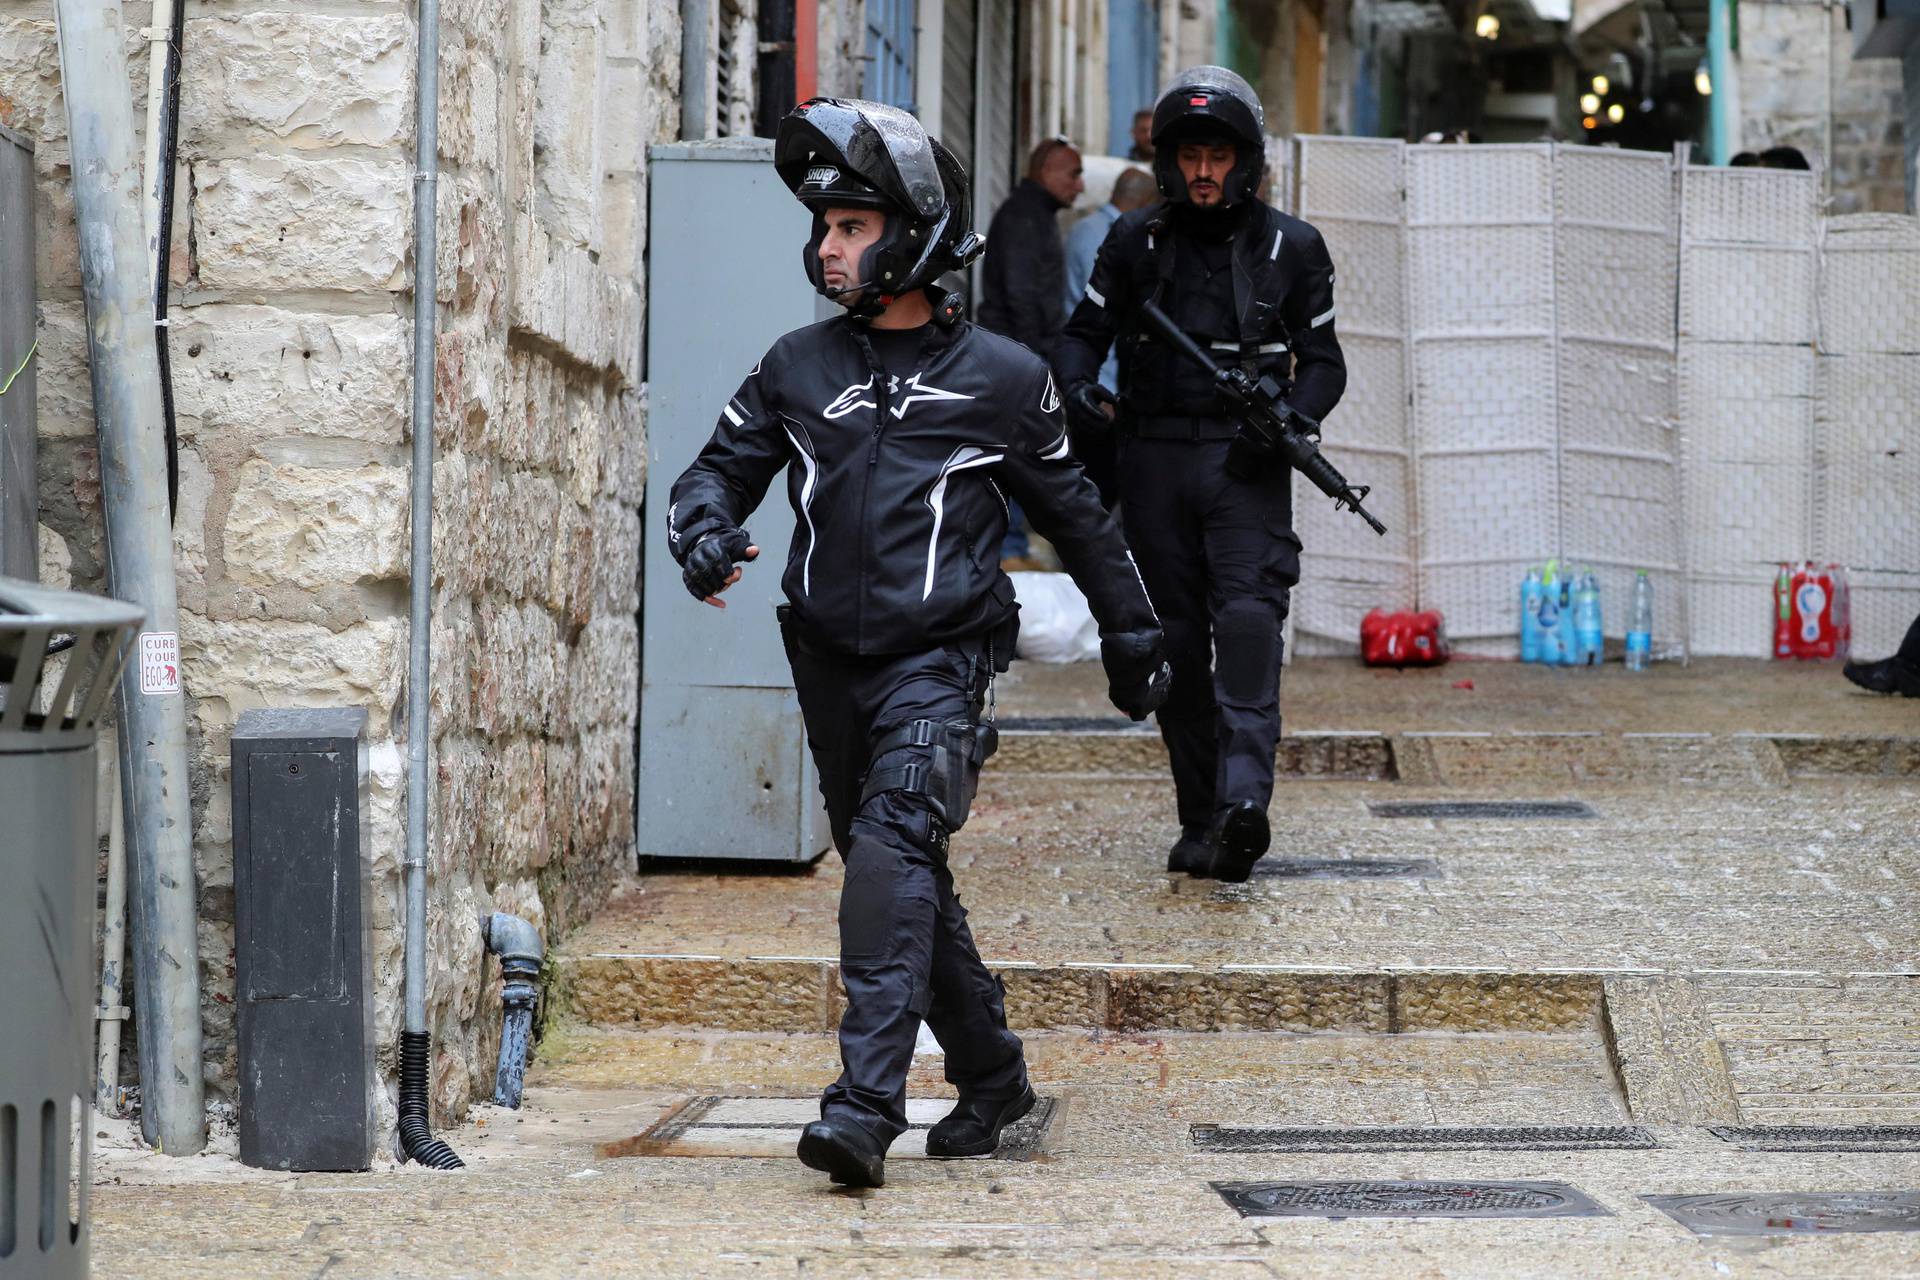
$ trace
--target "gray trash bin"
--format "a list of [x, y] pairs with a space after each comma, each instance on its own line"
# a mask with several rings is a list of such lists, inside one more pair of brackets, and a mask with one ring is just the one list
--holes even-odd
[[[87, 1167], [90, 1150], [92, 1034], [98, 970], [94, 958], [97, 834], [95, 805], [97, 723], [108, 701], [142, 611], [126, 604], [0, 577], [0, 973], [6, 976], [7, 1027], [0, 1037], [0, 1273], [8, 1277], [80, 1277], [88, 1272]], [[70, 635], [75, 643], [61, 655], [46, 656], [50, 642]]]

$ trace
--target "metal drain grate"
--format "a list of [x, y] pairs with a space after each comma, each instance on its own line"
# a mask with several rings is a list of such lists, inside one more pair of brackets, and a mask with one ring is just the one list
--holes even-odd
[[1383, 818], [1453, 819], [1588, 819], [1600, 816], [1591, 806], [1583, 802], [1563, 801], [1401, 801], [1397, 802], [1370, 802], [1368, 807], [1373, 816]]
[[1217, 1153], [1312, 1153], [1475, 1150], [1652, 1150], [1659, 1146], [1650, 1131], [1637, 1126], [1487, 1127], [1258, 1128], [1239, 1128], [1197, 1123], [1190, 1128], [1190, 1140], [1197, 1151]]
[[1920, 1231], [1920, 1192], [1778, 1192], [1689, 1195], [1645, 1195], [1641, 1197], [1696, 1234], [1749, 1236], [1812, 1233], [1903, 1232]]
[[1209, 1185], [1243, 1217], [1445, 1217], [1449, 1218], [1611, 1216], [1587, 1195], [1564, 1183], [1524, 1181], [1474, 1182], [1432, 1181], [1329, 1181], [1325, 1182], [1214, 1182]]
[[1255, 877], [1290, 878], [1380, 878], [1400, 878], [1419, 879], [1436, 878], [1440, 873], [1437, 863], [1427, 859], [1369, 859], [1282, 858], [1270, 856], [1255, 864], [1252, 873]]
[[1920, 1126], [1751, 1126], [1708, 1126], [1714, 1136], [1748, 1151], [1763, 1152], [1897, 1152], [1920, 1151]]
[[[708, 1096], [690, 1099], [637, 1136], [599, 1144], [595, 1153], [603, 1158], [684, 1156], [779, 1157], [792, 1155], [801, 1128], [819, 1117], [818, 1097]], [[1031, 1160], [1039, 1153], [1058, 1111], [1057, 1098], [1039, 1097], [1029, 1114], [1004, 1129], [999, 1147], [991, 1158], [1016, 1161]], [[907, 1102], [908, 1130], [890, 1150], [891, 1157], [912, 1158], [924, 1156], [925, 1133], [953, 1106], [951, 1100], [911, 1098]]]

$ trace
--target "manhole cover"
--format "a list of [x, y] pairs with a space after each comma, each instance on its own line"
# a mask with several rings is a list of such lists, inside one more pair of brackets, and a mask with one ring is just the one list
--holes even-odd
[[1838, 1191], [1834, 1192], [1775, 1192], [1690, 1195], [1645, 1195], [1641, 1197], [1698, 1235], [1764, 1235], [1810, 1233], [1920, 1231], [1920, 1191], [1863, 1192]]
[[1438, 864], [1428, 859], [1370, 859], [1281, 858], [1269, 856], [1254, 865], [1252, 874], [1256, 877], [1293, 878], [1432, 878], [1439, 876]]
[[1427, 1181], [1326, 1181], [1318, 1182], [1214, 1182], [1210, 1184], [1242, 1217], [1521, 1217], [1608, 1216], [1607, 1211], [1583, 1193], [1564, 1183], [1523, 1181], [1475, 1182]]
[[[819, 1117], [818, 1097], [733, 1097], [711, 1096], [691, 1099], [638, 1135], [597, 1145], [596, 1154], [602, 1158], [686, 1156], [781, 1157], [793, 1155], [801, 1128]], [[1028, 1115], [1004, 1129], [995, 1160], [1029, 1160], [1039, 1152], [1057, 1112], [1057, 1099], [1042, 1096]], [[907, 1099], [908, 1129], [889, 1149], [889, 1158], [925, 1158], [926, 1131], [953, 1107], [950, 1099]]]
[[1373, 816], [1384, 818], [1460, 819], [1514, 819], [1597, 818], [1597, 812], [1584, 802], [1560, 801], [1402, 801], [1398, 802], [1370, 802], [1368, 806]]
[[1636, 1126], [1505, 1127], [1471, 1128], [1425, 1127], [1319, 1128], [1241, 1128], [1196, 1124], [1189, 1131], [1195, 1150], [1220, 1153], [1433, 1151], [1459, 1150], [1651, 1150], [1658, 1146], [1650, 1131]]
[[1709, 1126], [1712, 1135], [1749, 1151], [1764, 1152], [1885, 1152], [1920, 1151], [1920, 1126], [1853, 1126], [1833, 1127], [1811, 1126]]
[[1129, 732], [1155, 733], [1154, 726], [1144, 722], [1138, 723], [1119, 717], [1002, 717], [995, 722], [1001, 731], [1053, 732], [1058, 733]]

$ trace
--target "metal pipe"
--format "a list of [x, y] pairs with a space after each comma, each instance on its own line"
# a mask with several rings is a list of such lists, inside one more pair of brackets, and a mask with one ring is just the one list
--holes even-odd
[[426, 933], [430, 726], [429, 709], [433, 482], [437, 234], [436, 223], [439, 0], [418, 0], [414, 201], [414, 314], [411, 427], [412, 437], [410, 590], [406, 884], [406, 930], [404, 954], [404, 1019], [399, 1116], [400, 1139], [406, 1155], [432, 1168], [459, 1168], [463, 1164], [445, 1143], [431, 1136], [429, 1110], [431, 1058], [426, 1012]]
[[184, 707], [178, 672], [178, 613], [167, 496], [162, 410], [140, 215], [139, 180], [121, 4], [116, 0], [56, 0], [55, 17], [67, 118], [106, 529], [110, 589], [147, 614], [137, 660], [129, 662], [119, 678], [119, 751], [130, 853], [131, 905], [144, 1137], [170, 1155], [196, 1154], [206, 1142], [195, 885]]
[[1734, 118], [1734, 93], [1731, 51], [1732, 29], [1732, 0], [1709, 0], [1708, 67], [1710, 85], [1708, 149], [1710, 164], [1726, 166], [1737, 149], [1735, 142], [1737, 122]]
[[494, 1102], [502, 1106], [518, 1110], [521, 1104], [534, 1007], [538, 996], [538, 979], [544, 955], [539, 934], [530, 922], [505, 912], [494, 912], [481, 920], [488, 949], [500, 956], [503, 981], [503, 1022], [496, 1073]]
[[128, 1012], [123, 999], [124, 976], [126, 899], [123, 800], [116, 764], [106, 764], [111, 793], [106, 896], [102, 929], [102, 961], [99, 1002], [96, 1014], [98, 1024], [95, 1108], [103, 1114], [120, 1115], [118, 1085], [121, 1027]]

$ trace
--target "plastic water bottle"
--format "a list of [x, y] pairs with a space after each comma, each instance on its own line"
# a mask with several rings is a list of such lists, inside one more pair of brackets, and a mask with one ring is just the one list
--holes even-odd
[[1645, 571], [1637, 571], [1633, 592], [1626, 638], [1626, 664], [1629, 670], [1643, 671], [1650, 660], [1653, 599], [1652, 587]]
[[1576, 633], [1575, 580], [1570, 572], [1559, 584], [1560, 642], [1558, 657], [1560, 665], [1567, 666], [1577, 665], [1580, 660]]
[[1579, 580], [1579, 585], [1574, 595], [1574, 628], [1577, 650], [1577, 664], [1582, 665], [1598, 665], [1603, 661], [1604, 645], [1599, 585], [1596, 577], [1590, 569]]
[[1521, 585], [1520, 602], [1520, 645], [1522, 662], [1537, 663], [1541, 661], [1541, 635], [1539, 612], [1544, 599], [1545, 591], [1538, 569], [1530, 567]]
[[1540, 645], [1540, 661], [1547, 665], [1559, 665], [1563, 660], [1561, 654], [1565, 631], [1560, 614], [1557, 586], [1552, 586], [1544, 591], [1538, 616]]

